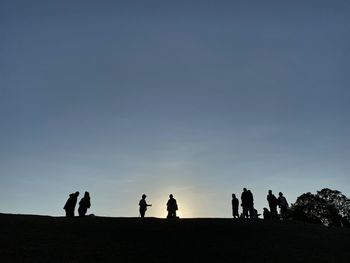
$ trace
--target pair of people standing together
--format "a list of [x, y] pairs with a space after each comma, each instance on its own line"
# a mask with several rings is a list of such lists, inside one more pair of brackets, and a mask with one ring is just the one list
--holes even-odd
[[[74, 215], [75, 209], [79, 194], [78, 190], [77, 192], [70, 194], [70, 195], [64, 207], [64, 209], [66, 212], [66, 217], [74, 217]], [[83, 217], [86, 215], [87, 211], [87, 209], [91, 207], [90, 197], [89, 192], [85, 192], [84, 197], [80, 200], [79, 205], [78, 211], [79, 217]]]
[[[242, 191], [241, 199], [242, 203], [241, 204], [243, 212], [242, 213], [243, 218], [249, 218], [247, 217], [253, 218], [257, 216], [257, 212], [255, 212], [254, 205], [254, 200], [253, 195], [251, 191], [246, 189], [247, 188], [243, 188], [243, 193]], [[235, 194], [232, 194], [232, 207], [233, 217], [235, 218], [239, 218], [239, 211], [238, 213], [239, 207], [239, 203], [238, 199]]]
[[[176, 212], [178, 209], [177, 203], [176, 199], [174, 199], [172, 194], [170, 194], [169, 197], [169, 199], [167, 203], [167, 209], [168, 213], [167, 218], [177, 218]], [[139, 202], [139, 210], [141, 218], [143, 218], [145, 217], [145, 213], [146, 211], [148, 206], [152, 206], [151, 204], [147, 204], [146, 200], [146, 195], [144, 194], [143, 193], [142, 198]]]
[[282, 219], [286, 219], [287, 218], [288, 206], [289, 206], [287, 201], [282, 192], [279, 192], [279, 195], [277, 199], [275, 196], [276, 195], [273, 195], [271, 190], [270, 189], [267, 196], [267, 200], [269, 205], [270, 210], [271, 218], [276, 218], [278, 217], [277, 210], [277, 205], [280, 209], [280, 214]]

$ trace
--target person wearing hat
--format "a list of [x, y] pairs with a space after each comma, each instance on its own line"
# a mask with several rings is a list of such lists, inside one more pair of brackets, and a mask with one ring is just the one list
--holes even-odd
[[142, 198], [139, 202], [139, 208], [140, 206], [139, 211], [142, 219], [143, 218], [145, 217], [145, 213], [146, 211], [148, 206], [152, 206], [151, 204], [147, 204], [146, 199], [147, 196], [144, 194], [143, 193]]

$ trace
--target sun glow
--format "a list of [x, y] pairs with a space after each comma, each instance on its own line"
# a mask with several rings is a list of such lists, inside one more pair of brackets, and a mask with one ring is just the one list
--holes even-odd
[[[193, 204], [191, 196], [183, 192], [178, 194], [177, 195], [174, 191], [174, 197], [177, 201], [178, 207], [177, 215], [181, 218], [190, 218], [194, 216], [196, 212], [191, 208], [195, 207]], [[166, 218], [167, 214], [167, 210], [166, 205], [168, 198], [169, 193], [166, 195], [161, 195], [166, 197], [167, 198], [162, 198], [158, 197], [153, 200], [152, 201], [152, 207], [149, 208], [149, 211], [148, 215], [152, 217]]]
[[[161, 205], [154, 205], [149, 209], [150, 211], [149, 215], [154, 217], [165, 218], [166, 218], [167, 214], [166, 206], [165, 203]], [[177, 216], [179, 216], [181, 218], [189, 218], [193, 217], [193, 214], [189, 206], [184, 203], [179, 203], [181, 202], [177, 201], [179, 210], [177, 212]]]

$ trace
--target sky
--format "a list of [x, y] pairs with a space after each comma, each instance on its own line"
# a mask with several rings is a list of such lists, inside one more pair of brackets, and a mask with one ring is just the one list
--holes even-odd
[[291, 204], [303, 193], [316, 191], [326, 187], [338, 190], [350, 197], [350, 102], [350, 1], [315, 1], [151, 1], [30, 1], [4, 0], [0, 7], [0, 212], [64, 216], [63, 207], [70, 193], [90, 191], [92, 205], [88, 212], [99, 216], [138, 217], [138, 202], [144, 192], [152, 205], [145, 216], [165, 217], [167, 197], [172, 193], [179, 204], [179, 217], [231, 217], [231, 194], [241, 195], [243, 186], [252, 190], [257, 210], [268, 207], [266, 196], [269, 188], [277, 195], [281, 190]]

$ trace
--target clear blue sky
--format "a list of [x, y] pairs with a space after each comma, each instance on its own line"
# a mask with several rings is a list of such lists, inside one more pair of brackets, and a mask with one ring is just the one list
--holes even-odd
[[0, 6], [0, 212], [64, 215], [63, 206], [70, 192], [89, 190], [92, 198], [91, 214], [113, 216], [138, 216], [138, 200], [144, 192], [153, 206], [146, 215], [161, 217], [166, 215], [165, 204], [171, 192], [178, 201], [180, 217], [231, 217], [231, 193], [241, 194], [243, 186], [252, 189], [258, 210], [266, 206], [266, 194], [270, 188], [276, 193], [282, 191], [291, 203], [301, 194], [330, 186], [350, 196], [350, 73], [350, 1], [53, 1], [4, 1]]

